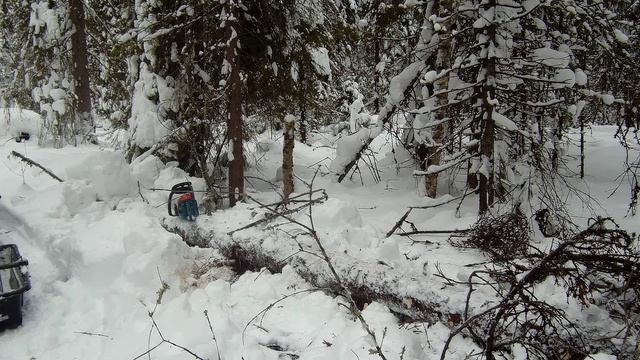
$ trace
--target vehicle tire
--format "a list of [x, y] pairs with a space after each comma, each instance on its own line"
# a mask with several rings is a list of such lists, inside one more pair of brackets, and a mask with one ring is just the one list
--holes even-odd
[[18, 300], [14, 301], [13, 308], [9, 313], [10, 313], [9, 319], [6, 320], [6, 327], [10, 329], [14, 329], [22, 325], [23, 318], [21, 309], [22, 301], [22, 295]]
[[23, 318], [21, 310], [18, 310], [17, 312], [13, 314], [13, 316], [8, 319], [7, 322], [7, 328], [12, 329], [14, 329], [22, 325], [22, 322]]

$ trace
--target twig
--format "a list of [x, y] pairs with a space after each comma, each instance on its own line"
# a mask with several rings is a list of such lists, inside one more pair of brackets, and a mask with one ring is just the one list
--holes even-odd
[[246, 331], [249, 325], [261, 315], [265, 314], [277, 304], [293, 296], [303, 293], [321, 291], [326, 289], [322, 288], [313, 288], [311, 289], [306, 289], [300, 290], [284, 296], [277, 300], [271, 303], [266, 307], [264, 308], [253, 317], [249, 320], [243, 329], [241, 336], [242, 341], [244, 345], [244, 339]]
[[[170, 192], [174, 190], [170, 189], [162, 188], [149, 188], [145, 190], [156, 191], [166, 191]], [[209, 193], [212, 191], [208, 190], [193, 190], [194, 193]], [[218, 193], [229, 193], [222, 190], [217, 190]]]
[[90, 336], [95, 336], [109, 338], [107, 339], [113, 340], [113, 338], [109, 336], [104, 334], [88, 332], [84, 331], [80, 331], [78, 332], [74, 332], [72, 333], [79, 334]]
[[[323, 192], [326, 197], [326, 191], [323, 189], [317, 189], [310, 192], [306, 192], [298, 195], [290, 196], [288, 201], [289, 203], [294, 202], [299, 202], [296, 200], [302, 197], [310, 195], [308, 194], [310, 193]], [[261, 205], [261, 207], [272, 206], [279, 206], [281, 205], [285, 202], [281, 200], [276, 202], [264, 205]], [[303, 200], [306, 201], [308, 200]]]
[[218, 360], [222, 360], [221, 359], [220, 353], [217, 341], [207, 310], [204, 310], [204, 314], [207, 320], [212, 336], [212, 338], [214, 342], [216, 347], [217, 355]]
[[[375, 345], [374, 353], [378, 355], [383, 360], [388, 360], [382, 351], [382, 348], [374, 332], [367, 323], [358, 307], [349, 290], [340, 277], [335, 268], [315, 229], [312, 213], [312, 206], [309, 206], [309, 213], [310, 225], [307, 225], [269, 207], [264, 207], [269, 211], [273, 212], [275, 216], [279, 216], [305, 229], [315, 242], [319, 249], [324, 260], [328, 266], [331, 273], [338, 286], [342, 291], [342, 295], [348, 300], [352, 314], [359, 320], [363, 328], [372, 339]], [[311, 187], [312, 187], [318, 171], [316, 171], [311, 181]], [[311, 203], [311, 191], [309, 195]], [[252, 200], [257, 202], [254, 198]]]
[[454, 229], [452, 230], [428, 230], [414, 231], [406, 232], [398, 234], [400, 236], [407, 236], [423, 234], [440, 234], [461, 233], [465, 233], [469, 231], [469, 229]]
[[148, 349], [148, 350], [132, 359], [133, 360], [137, 360], [145, 356], [146, 355], [150, 355], [151, 352], [160, 346], [164, 343], [164, 342], [165, 341], [161, 342]]
[[[161, 283], [161, 287], [159, 289], [156, 293], [157, 294], [156, 305], [157, 305], [161, 304], [163, 296], [165, 293], [169, 288], [169, 287], [168, 283], [163, 280], [160, 273], [159, 268], [157, 266], [156, 270]], [[152, 315], [155, 311], [155, 307], [152, 313]]]
[[411, 206], [410, 209], [426, 209], [438, 207], [458, 200], [463, 199], [469, 194], [474, 192], [478, 189], [472, 189], [470, 190], [466, 190], [462, 195], [450, 198], [450, 199], [442, 201], [432, 205], [418, 206]]
[[436, 241], [433, 241], [424, 239], [420, 240], [416, 240], [408, 236], [411, 241], [412, 241], [411, 245], [420, 244], [428, 244], [430, 245], [435, 244], [439, 245], [440, 243]]
[[[194, 358], [198, 360], [206, 360], [199, 356], [189, 349], [170, 340], [164, 337], [156, 321], [155, 320], [154, 315], [158, 307], [161, 302], [161, 299], [164, 293], [169, 287], [167, 283], [162, 279], [158, 267], [157, 269], [161, 284], [161, 288], [157, 291], [158, 297], [154, 305], [153, 310], [149, 311], [148, 315], [151, 320], [152, 324], [149, 334], [148, 339], [148, 349], [143, 353], [139, 355], [131, 360], [138, 360], [146, 355], [151, 360], [151, 353], [163, 344], [167, 343], [182, 350], [183, 351], [188, 353]], [[155, 330], [162, 341], [158, 343], [152, 347], [150, 347], [151, 333]]]
[[355, 355], [357, 360], [361, 360], [360, 359], [356, 352], [352, 349], [349, 350]]
[[386, 237], [387, 238], [391, 236], [404, 222], [407, 218], [413, 209], [411, 208], [409, 208], [405, 213], [395, 224], [391, 230], [387, 232]]
[[60, 182], [64, 182], [63, 180], [54, 174], [54, 173], [38, 163], [27, 157], [15, 151], [11, 151], [10, 155], [18, 158], [22, 161], [26, 163], [30, 166], [34, 166], [39, 168], [48, 175], [54, 179]]
[[270, 221], [282, 215], [287, 215], [292, 214], [303, 209], [308, 206], [325, 201], [328, 197], [326, 193], [323, 190], [323, 195], [319, 198], [314, 199], [304, 204], [294, 208], [286, 210], [280, 213], [270, 208], [271, 205], [263, 204], [247, 194], [247, 198], [257, 203], [263, 208], [266, 208], [274, 213], [265, 214], [265, 217], [231, 231], [226, 234], [228, 235], [232, 235], [236, 232]]
[[205, 360], [205, 359], [199, 356], [189, 349], [172, 341], [165, 338], [161, 332], [153, 316], [151, 316], [153, 326], [156, 330], [162, 341], [174, 346], [188, 353], [194, 357], [196, 359], [201, 360]]
[[140, 181], [137, 181], [138, 189], [138, 193], [140, 196], [144, 203], [149, 204], [149, 203], [145, 197], [143, 195], [141, 191], [141, 186]]

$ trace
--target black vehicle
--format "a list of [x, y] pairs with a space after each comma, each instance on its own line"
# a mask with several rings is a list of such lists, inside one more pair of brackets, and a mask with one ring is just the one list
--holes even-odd
[[22, 307], [24, 299], [24, 293], [31, 288], [30, 278], [26, 271], [27, 261], [21, 257], [18, 248], [15, 244], [9, 244], [7, 245], [0, 245], [0, 327], [16, 328], [22, 324]]

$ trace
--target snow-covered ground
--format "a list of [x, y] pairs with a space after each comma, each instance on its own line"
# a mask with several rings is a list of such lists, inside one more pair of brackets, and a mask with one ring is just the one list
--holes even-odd
[[[162, 342], [159, 335], [205, 359], [377, 359], [371, 339], [344, 305], [345, 300], [315, 290], [287, 266], [279, 275], [265, 271], [234, 277], [216, 250], [188, 247], [178, 235], [165, 231], [166, 192], [145, 190], [151, 188], [167, 188], [186, 179], [184, 172], [153, 157], [129, 166], [118, 152], [95, 146], [68, 147], [63, 149], [39, 148], [35, 139], [16, 144], [6, 126], [0, 136], [0, 243], [17, 243], [24, 257], [28, 258], [33, 289], [26, 294], [23, 327], [0, 332], [0, 359], [133, 359], [151, 349], [152, 359], [187, 359], [195, 357], [179, 347]], [[484, 260], [478, 251], [451, 248], [444, 237], [428, 237], [434, 244], [417, 243], [396, 235], [385, 240], [385, 234], [409, 206], [430, 204], [418, 192], [410, 168], [397, 168], [407, 157], [399, 150], [392, 156], [389, 141], [382, 136], [374, 142], [383, 181], [375, 184], [363, 168], [363, 183], [357, 176], [343, 184], [333, 183], [330, 175], [317, 177], [314, 187], [327, 189], [329, 200], [314, 209], [316, 227], [331, 254], [347, 253], [356, 261], [381, 261], [412, 276], [424, 276], [432, 281], [436, 263], [447, 273], [464, 279], [470, 270], [460, 266]], [[607, 198], [622, 167], [620, 151], [611, 127], [597, 127], [588, 135], [587, 182], [578, 184], [601, 202], [597, 212], [614, 216], [623, 228], [639, 231], [638, 217], [624, 217], [629, 191], [625, 188]], [[389, 359], [437, 359], [450, 330], [444, 323], [402, 325], [383, 305], [372, 303], [362, 313], [383, 342], [382, 348]], [[442, 229], [465, 228], [475, 220], [475, 198], [463, 203], [459, 217], [455, 213], [455, 204], [441, 208], [416, 211], [409, 218], [419, 229]], [[318, 165], [325, 172], [335, 151], [328, 147], [296, 144], [295, 159], [298, 191], [304, 192]], [[198, 219], [198, 226], [209, 226], [222, 235], [256, 219], [256, 206], [249, 204]], [[255, 157], [260, 159], [252, 174], [268, 180], [276, 180], [282, 152], [278, 140], [265, 135]], [[234, 235], [238, 241], [251, 237], [264, 237], [272, 247], [291, 245], [290, 240], [258, 227]], [[251, 195], [267, 202], [277, 198], [270, 184], [250, 178]], [[450, 359], [462, 359], [477, 347], [468, 339], [457, 337], [451, 346]], [[8, 155], [14, 150], [38, 162], [66, 181], [62, 183]], [[448, 290], [442, 293], [452, 307], [462, 306], [455, 299], [465, 296]], [[590, 214], [578, 206], [572, 206], [577, 219], [586, 223]], [[198, 187], [203, 185], [201, 179], [190, 179]]]

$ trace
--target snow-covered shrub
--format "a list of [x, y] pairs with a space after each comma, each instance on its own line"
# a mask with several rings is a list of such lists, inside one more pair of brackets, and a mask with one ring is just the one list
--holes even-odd
[[131, 171], [134, 178], [141, 183], [141, 185], [147, 188], [153, 187], [155, 181], [158, 177], [161, 171], [166, 167], [164, 163], [156, 156], [151, 155], [141, 161], [132, 163], [131, 167]]

